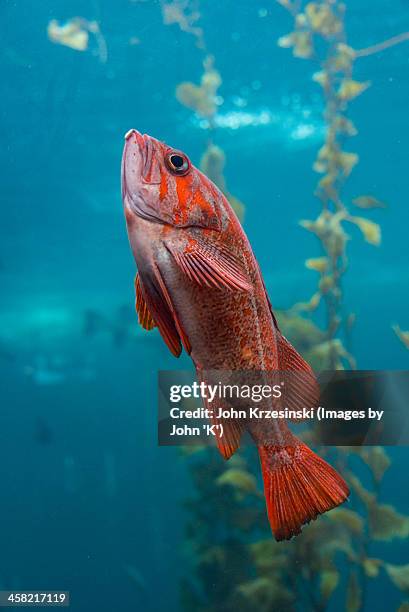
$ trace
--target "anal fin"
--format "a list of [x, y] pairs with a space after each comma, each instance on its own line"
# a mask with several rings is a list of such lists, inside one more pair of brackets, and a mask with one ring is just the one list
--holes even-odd
[[[213, 415], [211, 419], [212, 424], [217, 426], [222, 425], [223, 429], [223, 434], [221, 437], [219, 429], [215, 435], [218, 448], [224, 459], [228, 460], [236, 451], [239, 448], [241, 437], [245, 429], [244, 423], [237, 419], [229, 418], [231, 419], [224, 418], [218, 419], [216, 416], [216, 407], [208, 402], [206, 398], [203, 398], [205, 408], [211, 410]], [[231, 410], [232, 407], [224, 400], [218, 398], [217, 407], [222, 409]], [[197, 375], [200, 382], [206, 382], [206, 372], [197, 367]]]

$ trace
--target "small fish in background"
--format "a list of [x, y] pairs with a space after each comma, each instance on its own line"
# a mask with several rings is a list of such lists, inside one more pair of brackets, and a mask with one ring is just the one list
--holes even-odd
[[83, 322], [82, 329], [84, 336], [88, 337], [92, 337], [107, 326], [107, 323], [105, 318], [101, 313], [94, 309], [86, 309], [83, 315]]
[[24, 374], [36, 385], [41, 386], [55, 386], [63, 384], [67, 382], [88, 382], [95, 379], [97, 373], [93, 356], [83, 352], [79, 355], [70, 353], [64, 356], [53, 353], [36, 355], [32, 358], [32, 362], [26, 365], [23, 370]]
[[134, 309], [129, 304], [119, 306], [113, 315], [109, 316], [93, 309], [86, 310], [83, 315], [82, 332], [85, 337], [91, 339], [103, 334], [107, 334], [111, 339], [114, 346], [118, 348], [125, 346], [128, 341], [136, 338], [138, 334], [135, 324]]
[[116, 347], [120, 348], [132, 337], [132, 333], [135, 329], [134, 321], [134, 310], [128, 306], [130, 305], [122, 305], [117, 310], [114, 318], [112, 322], [112, 336], [113, 342]]
[[84, 312], [83, 323], [83, 332], [84, 336], [91, 339], [99, 335], [108, 333], [111, 337], [113, 344], [118, 347], [122, 347], [125, 343], [129, 335], [129, 314], [125, 311], [129, 311], [129, 307], [120, 307], [114, 317], [110, 319], [105, 314], [93, 309], [89, 309]]
[[25, 375], [31, 379], [33, 383], [39, 386], [52, 386], [64, 383], [66, 379], [66, 375], [62, 368], [54, 366], [50, 360], [45, 356], [40, 354], [35, 357], [33, 365], [27, 365], [24, 369]]
[[141, 573], [135, 566], [129, 564], [125, 564], [124, 567], [125, 572], [132, 582], [137, 588], [141, 592], [145, 593], [147, 590], [146, 582]]
[[[314, 374], [309, 366], [280, 332], [257, 261], [237, 217], [226, 198], [212, 182], [194, 166], [185, 154], [149, 136], [132, 129], [126, 134], [122, 163], [122, 196], [129, 239], [138, 269], [135, 285], [137, 309], [140, 323], [147, 331], [157, 327], [164, 341], [173, 355], [178, 358], [184, 348], [195, 364], [199, 381], [207, 383], [211, 371], [262, 371], [267, 373], [281, 371], [292, 372], [285, 394], [286, 406], [291, 409], [316, 406], [319, 400], [319, 389]], [[286, 423], [280, 419], [266, 421], [261, 428], [250, 421], [223, 419], [223, 437], [216, 438], [220, 453], [228, 460], [239, 447], [242, 434], [246, 428], [255, 441], [260, 455], [268, 517], [276, 540], [288, 539], [301, 532], [301, 527], [321, 514], [339, 505], [347, 499], [350, 491], [343, 478], [327, 463], [291, 432]], [[217, 425], [221, 423], [213, 416], [212, 423]]]
[[48, 446], [53, 443], [54, 436], [52, 430], [45, 419], [42, 417], [38, 417], [36, 420], [35, 425], [34, 438], [37, 443], [42, 446]]

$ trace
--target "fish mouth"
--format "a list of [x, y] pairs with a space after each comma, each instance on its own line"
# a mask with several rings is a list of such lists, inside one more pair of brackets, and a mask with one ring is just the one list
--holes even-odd
[[123, 151], [121, 169], [122, 198], [124, 206], [130, 208], [141, 217], [153, 220], [156, 216], [146, 203], [144, 195], [150, 185], [160, 184], [160, 176], [155, 176], [155, 170], [152, 165], [154, 160], [155, 142], [150, 136], [141, 133], [135, 129], [131, 129], [125, 135], [125, 143]]
[[134, 129], [130, 129], [125, 135], [125, 143], [123, 151], [121, 170], [122, 196], [123, 200], [133, 191], [132, 186], [137, 187], [137, 182], [141, 180], [141, 170], [146, 164], [146, 160], [144, 154], [145, 147], [144, 136]]

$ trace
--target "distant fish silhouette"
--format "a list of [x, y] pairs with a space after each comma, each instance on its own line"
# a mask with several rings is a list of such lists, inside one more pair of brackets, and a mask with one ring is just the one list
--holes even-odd
[[53, 433], [51, 429], [46, 421], [43, 417], [38, 417], [35, 424], [35, 430], [34, 437], [36, 441], [39, 444], [43, 446], [47, 446], [51, 444], [53, 440]]

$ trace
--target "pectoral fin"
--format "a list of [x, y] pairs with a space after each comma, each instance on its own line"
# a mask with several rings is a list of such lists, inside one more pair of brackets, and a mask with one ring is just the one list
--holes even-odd
[[150, 312], [143, 294], [139, 274], [137, 274], [135, 278], [135, 290], [136, 300], [135, 305], [138, 316], [138, 320], [140, 324], [144, 329], [149, 331], [156, 327], [156, 324]]
[[191, 346], [188, 338], [179, 320], [171, 298], [161, 273], [158, 267], [154, 266], [147, 272], [142, 275], [137, 274], [135, 281], [136, 299], [136, 309], [138, 313], [138, 319], [143, 328], [149, 330], [157, 326], [162, 337], [173, 355], [177, 357], [181, 354], [182, 344], [188, 354], [191, 352]]
[[208, 244], [195, 241], [184, 250], [182, 251], [174, 249], [171, 245], [166, 245], [182, 272], [193, 282], [201, 286], [205, 286], [211, 288], [245, 291], [249, 291], [252, 287], [251, 282], [241, 264], [234, 256], [227, 251]]
[[151, 329], [155, 326], [157, 326], [161, 335], [172, 354], [177, 357], [180, 355], [182, 349], [180, 335], [170, 305], [170, 300], [167, 291], [160, 274], [159, 270], [155, 269], [148, 274], [138, 275], [135, 281], [136, 295], [136, 304], [139, 320], [142, 326], [146, 329]]

